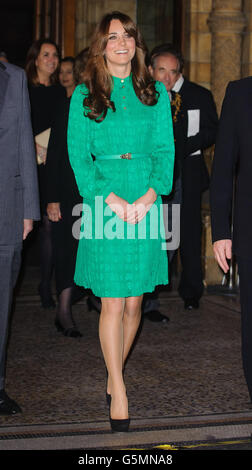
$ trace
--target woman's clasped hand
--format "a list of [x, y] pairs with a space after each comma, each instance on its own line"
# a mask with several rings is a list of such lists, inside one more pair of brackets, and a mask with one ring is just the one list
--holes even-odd
[[110, 194], [105, 201], [113, 212], [121, 219], [126, 222], [130, 224], [135, 224], [141, 222], [144, 218], [151, 207], [155, 201], [157, 196], [154, 190], [151, 187], [146, 193], [131, 204], [126, 200], [120, 197], [113, 193]]

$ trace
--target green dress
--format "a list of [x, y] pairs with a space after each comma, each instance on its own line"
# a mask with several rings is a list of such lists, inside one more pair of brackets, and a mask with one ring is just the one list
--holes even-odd
[[[158, 103], [153, 106], [143, 105], [135, 94], [131, 75], [123, 80], [113, 76], [114, 87], [110, 96], [115, 105], [116, 111], [109, 110], [105, 119], [100, 124], [84, 116], [83, 100], [88, 91], [84, 84], [77, 86], [71, 100], [68, 127], [68, 147], [70, 162], [72, 166], [80, 193], [84, 200], [81, 226], [75, 273], [75, 284], [91, 289], [97, 297], [121, 297], [138, 296], [154, 290], [156, 285], [168, 283], [168, 265], [164, 231], [161, 195], [168, 195], [172, 187], [174, 160], [174, 146], [173, 129], [169, 97], [163, 84], [156, 81], [156, 89], [159, 93]], [[133, 225], [123, 221], [115, 214], [105, 202], [106, 197], [112, 192], [131, 203], [146, 193], [151, 186], [158, 195], [155, 203], [140, 224]], [[129, 152], [147, 155], [145, 157], [128, 160], [121, 159], [93, 160], [95, 156], [122, 154]]]

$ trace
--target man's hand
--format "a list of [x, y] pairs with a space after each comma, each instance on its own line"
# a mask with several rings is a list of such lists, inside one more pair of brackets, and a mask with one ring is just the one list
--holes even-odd
[[223, 270], [226, 274], [228, 272], [229, 268], [229, 266], [227, 262], [227, 259], [231, 259], [232, 253], [232, 241], [229, 239], [225, 239], [223, 240], [219, 240], [215, 242], [214, 241], [213, 248], [214, 254], [217, 261], [219, 265]]
[[56, 203], [48, 203], [47, 208], [47, 212], [49, 220], [54, 221], [52, 222], [57, 222], [62, 219], [60, 208], [60, 203], [58, 202], [54, 202]]
[[30, 232], [32, 231], [33, 227], [33, 220], [31, 219], [24, 219], [23, 226], [24, 226], [23, 233], [23, 240], [25, 240]]

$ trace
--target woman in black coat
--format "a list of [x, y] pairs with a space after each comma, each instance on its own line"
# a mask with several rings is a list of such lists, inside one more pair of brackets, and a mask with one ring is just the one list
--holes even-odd
[[74, 223], [78, 221], [80, 215], [74, 216], [72, 214], [74, 207], [79, 204], [81, 208], [82, 197], [79, 194], [72, 169], [69, 162], [67, 147], [67, 129], [69, 109], [71, 96], [66, 96], [62, 101], [59, 107], [55, 122], [52, 128], [47, 153], [46, 171], [47, 187], [47, 212], [49, 219], [53, 222], [52, 227], [52, 237], [56, 287], [58, 299], [58, 308], [55, 323], [57, 329], [62, 332], [65, 336], [76, 337], [82, 336], [76, 326], [72, 316], [71, 306], [76, 297], [81, 294], [78, 287], [74, 283], [75, 262], [78, 244], [78, 239], [74, 237], [73, 232]]
[[[31, 115], [34, 138], [42, 132], [53, 126], [55, 112], [58, 108], [58, 104], [65, 96], [65, 89], [60, 85], [58, 80], [59, 62], [59, 51], [57, 45], [49, 39], [41, 39], [33, 42], [28, 52], [26, 62], [26, 71], [28, 80], [31, 109]], [[51, 282], [53, 267], [53, 261], [51, 231], [51, 223], [48, 219], [46, 211], [46, 186], [47, 184], [45, 166], [47, 155], [47, 149], [36, 144], [36, 148], [38, 160], [38, 173], [41, 211], [41, 221], [38, 228], [40, 258], [41, 278], [39, 286], [39, 292], [41, 299], [42, 306], [46, 308], [56, 307], [51, 292]]]

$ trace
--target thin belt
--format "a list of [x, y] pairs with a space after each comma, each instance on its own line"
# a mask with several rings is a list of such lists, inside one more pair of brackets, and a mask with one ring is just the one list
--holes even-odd
[[149, 155], [151, 154], [141, 153], [125, 153], [125, 154], [118, 155], [120, 154], [108, 155], [104, 155], [96, 156], [95, 159], [97, 160], [101, 160], [118, 159], [125, 159], [129, 160], [137, 158], [143, 158], [151, 156]]

